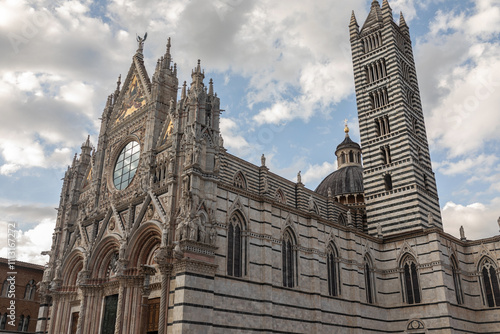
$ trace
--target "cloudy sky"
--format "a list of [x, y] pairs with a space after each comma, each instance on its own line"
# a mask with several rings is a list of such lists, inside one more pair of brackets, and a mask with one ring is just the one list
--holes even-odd
[[[343, 120], [348, 118], [352, 138], [359, 141], [348, 28], [351, 11], [355, 11], [358, 22], [362, 26], [372, 0], [330, 1], [206, 0], [108, 0], [92, 1], [0, 0], [0, 100], [2, 104], [0, 127], [0, 228], [6, 232], [8, 222], [16, 222], [18, 227], [18, 259], [43, 264], [48, 260], [39, 251], [49, 250], [64, 171], [89, 133], [95, 145], [106, 97], [114, 91], [118, 74], [126, 75], [137, 47], [135, 34], [149, 33], [144, 52], [146, 65], [151, 75], [158, 57], [164, 54], [167, 38], [172, 37], [172, 55], [178, 66], [180, 82], [190, 81], [190, 72], [200, 58], [207, 78], [212, 78], [224, 111], [221, 127], [228, 151], [257, 164], [263, 152], [272, 171], [293, 180], [300, 169], [307, 187], [312, 189], [335, 168], [334, 149], [343, 138]], [[500, 0], [391, 0], [396, 21], [401, 10], [410, 25], [429, 141], [437, 179], [445, 231], [455, 235], [462, 224], [469, 240], [498, 234], [497, 220], [500, 211]], [[6, 257], [6, 240], [0, 240], [0, 256]]]

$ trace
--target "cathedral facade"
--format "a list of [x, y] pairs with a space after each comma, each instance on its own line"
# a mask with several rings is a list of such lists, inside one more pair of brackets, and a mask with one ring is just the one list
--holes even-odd
[[183, 83], [179, 100], [177, 70], [171, 61], [170, 39], [150, 78], [144, 65], [142, 37], [127, 75], [107, 99], [96, 148], [87, 139], [65, 174], [48, 268], [40, 285], [41, 304], [36, 333], [108, 334], [113, 333], [500, 333], [500, 236], [474, 241], [456, 238], [443, 232], [435, 179], [431, 164], [409, 31], [402, 15], [399, 24], [395, 23], [389, 3], [374, 1], [362, 28], [353, 14], [349, 26], [361, 138], [361, 145], [352, 141], [346, 125], [345, 140], [336, 147], [338, 169], [327, 176], [315, 191], [305, 188], [299, 174], [295, 183], [269, 171], [263, 155], [259, 167], [226, 152], [219, 127], [221, 108], [212, 80], [207, 81], [199, 61], [192, 71], [190, 84]]

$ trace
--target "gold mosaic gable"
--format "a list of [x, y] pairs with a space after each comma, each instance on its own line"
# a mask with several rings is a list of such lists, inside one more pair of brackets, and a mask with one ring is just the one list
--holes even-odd
[[120, 110], [116, 119], [116, 123], [118, 123], [125, 119], [128, 116], [132, 114], [146, 104], [146, 97], [141, 86], [141, 82], [135, 73], [131, 80], [127, 90], [122, 100], [121, 106]]

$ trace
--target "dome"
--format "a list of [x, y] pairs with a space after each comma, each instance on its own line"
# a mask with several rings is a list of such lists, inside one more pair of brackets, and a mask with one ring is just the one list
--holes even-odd
[[320, 194], [324, 196], [328, 196], [328, 189], [330, 188], [333, 196], [345, 194], [351, 194], [362, 193], [364, 192], [363, 183], [363, 167], [359, 166], [346, 166], [333, 172], [326, 177], [319, 185], [316, 189], [315, 192]]
[[336, 152], [343, 149], [353, 148], [359, 150], [361, 150], [360, 145], [357, 143], [351, 140], [349, 136], [347, 135], [342, 143], [339, 144], [336, 149]]

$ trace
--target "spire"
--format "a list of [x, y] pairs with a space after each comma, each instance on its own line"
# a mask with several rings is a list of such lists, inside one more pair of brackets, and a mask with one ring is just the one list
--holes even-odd
[[389, 4], [387, 0], [383, 0], [382, 7], [383, 18], [385, 22], [389, 22], [394, 19], [393, 18], [392, 9]]
[[117, 81], [117, 86], [115, 91], [113, 95], [113, 102], [112, 102], [113, 104], [116, 103], [117, 100], [120, 92], [121, 80], [121, 74], [120, 74]]
[[399, 25], [401, 32], [408, 36], [408, 38], [410, 34], [409, 32], [409, 28], [405, 20], [402, 12], [400, 12], [400, 20]]
[[90, 136], [89, 134], [86, 140], [82, 145], [82, 149], [86, 147], [86, 148], [90, 148], [93, 146], [90, 143]]
[[380, 23], [382, 23], [383, 19], [382, 10], [381, 10], [379, 2], [376, 0], [374, 0], [371, 5], [371, 7], [370, 12], [362, 28], [362, 30], [369, 28], [376, 25]]
[[357, 24], [357, 19], [356, 19], [354, 10], [352, 10], [352, 12], [350, 22], [350, 26], [354, 26], [359, 27], [358, 22]]
[[201, 62], [202, 61], [198, 60], [197, 66], [192, 72], [192, 77], [193, 83], [192, 81], [191, 87], [203, 87], [204, 71], [201, 70]]

